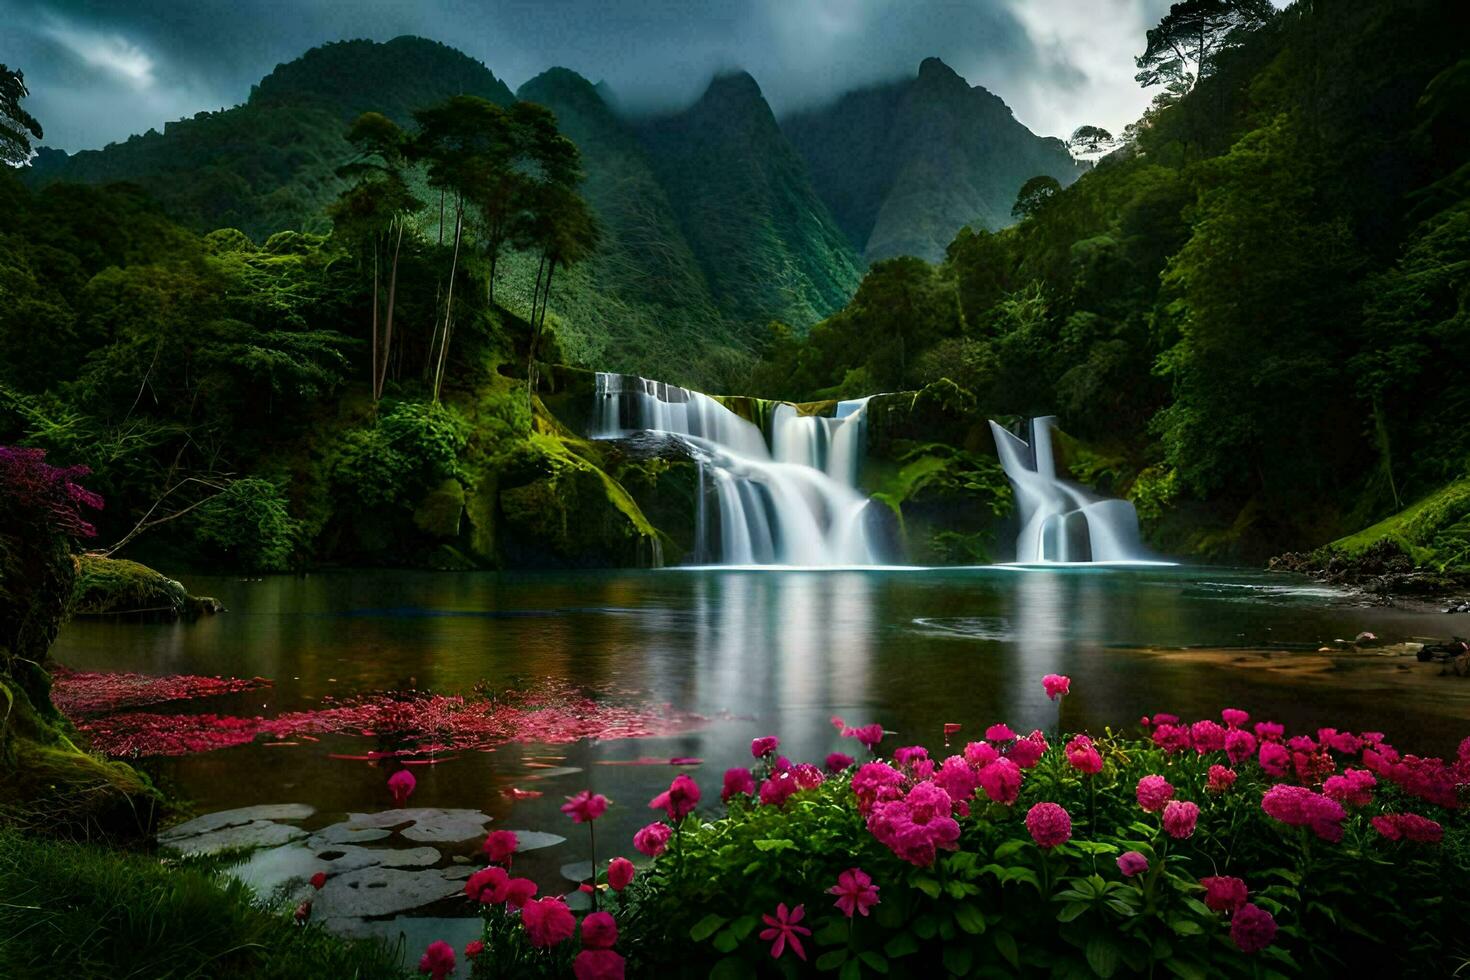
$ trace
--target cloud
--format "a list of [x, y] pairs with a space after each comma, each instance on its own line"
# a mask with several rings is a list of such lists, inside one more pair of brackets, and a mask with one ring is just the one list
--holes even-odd
[[481, 60], [513, 87], [553, 65], [569, 66], [595, 81], [607, 80], [627, 106], [646, 111], [676, 107], [694, 99], [715, 72], [741, 67], [753, 75], [778, 113], [830, 100], [852, 88], [913, 75], [923, 57], [938, 56], [973, 83], [985, 86], [1005, 100], [1024, 124], [1045, 135], [1065, 135], [1083, 122], [1118, 129], [1137, 116], [1150, 97], [1133, 82], [1133, 57], [1142, 47], [1144, 31], [1167, 9], [1168, 0], [558, 0], [190, 0], [0, 0], [0, 61], [23, 68], [35, 94], [28, 104], [47, 127], [48, 143], [69, 149], [96, 146], [195, 112], [245, 100], [252, 84], [275, 67], [322, 42], [361, 37], [383, 40], [408, 32], [441, 40]]

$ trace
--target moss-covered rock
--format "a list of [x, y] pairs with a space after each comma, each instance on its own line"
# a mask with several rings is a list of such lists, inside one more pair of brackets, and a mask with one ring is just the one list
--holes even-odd
[[223, 607], [213, 598], [192, 596], [181, 583], [137, 562], [94, 555], [82, 555], [77, 560], [78, 571], [72, 594], [70, 611], [72, 615], [152, 616], [173, 619], [220, 611]]
[[456, 478], [448, 478], [430, 491], [414, 510], [413, 521], [416, 527], [432, 538], [441, 539], [454, 539], [459, 536], [465, 507], [465, 495], [463, 486]]

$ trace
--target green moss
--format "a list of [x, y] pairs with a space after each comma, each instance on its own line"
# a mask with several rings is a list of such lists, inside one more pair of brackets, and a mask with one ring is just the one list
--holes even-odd
[[453, 539], [459, 536], [465, 505], [464, 488], [457, 479], [448, 478], [428, 493], [415, 510], [413, 520], [416, 527], [432, 538]]
[[1352, 556], [1357, 556], [1384, 539], [1395, 542], [1419, 564], [1441, 571], [1470, 570], [1470, 476], [1450, 483], [1407, 507], [1398, 513], [1356, 533], [1334, 541], [1328, 547]]
[[318, 926], [298, 929], [284, 912], [259, 907], [246, 886], [198, 867], [163, 864], [155, 857], [87, 844], [63, 843], [0, 829], [0, 935], [16, 941], [0, 940], [0, 975], [16, 978], [113, 976], [117, 977], [388, 978], [406, 977], [397, 950], [376, 941], [349, 941], [327, 934]]
[[151, 614], [175, 618], [185, 615], [193, 608], [192, 598], [181, 583], [137, 562], [91, 555], [78, 557], [78, 572], [72, 596], [71, 610], [73, 615], [128, 615]]

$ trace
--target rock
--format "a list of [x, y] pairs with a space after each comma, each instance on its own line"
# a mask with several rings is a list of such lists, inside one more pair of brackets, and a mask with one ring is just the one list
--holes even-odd
[[343, 917], [385, 916], [413, 910], [459, 893], [463, 886], [444, 871], [434, 869], [409, 870], [375, 866], [352, 871], [329, 878], [315, 900], [315, 910], [324, 918]]
[[137, 562], [84, 554], [78, 560], [78, 574], [72, 596], [72, 614], [80, 615], [152, 616], [171, 619], [194, 615], [220, 605], [217, 601], [192, 598], [181, 583]]
[[185, 855], [208, 855], [230, 850], [275, 847], [305, 838], [308, 832], [300, 828], [267, 820], [256, 820], [240, 825], [230, 826], [199, 834], [160, 842], [167, 849]]
[[458, 537], [462, 518], [465, 508], [465, 492], [458, 479], [448, 478], [426, 495], [414, 512], [413, 519], [415, 526], [431, 537], [438, 539], [454, 539]]
[[288, 804], [266, 804], [226, 810], [203, 815], [167, 829], [159, 834], [159, 842], [166, 844], [231, 827], [242, 826], [253, 822], [285, 820], [297, 821], [309, 818], [316, 812], [314, 807], [306, 804], [292, 803]]
[[349, 814], [345, 827], [349, 829], [390, 829], [410, 824], [398, 832], [405, 839], [420, 842], [453, 843], [483, 837], [492, 818], [481, 811], [461, 808], [405, 808], [382, 811], [372, 814]]

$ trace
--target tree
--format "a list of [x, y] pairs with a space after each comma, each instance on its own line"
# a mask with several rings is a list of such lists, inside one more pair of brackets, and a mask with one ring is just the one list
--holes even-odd
[[0, 161], [10, 165], [19, 165], [27, 162], [32, 154], [31, 139], [40, 140], [43, 136], [43, 130], [39, 122], [20, 105], [20, 101], [30, 94], [20, 70], [12, 70], [0, 62]]
[[[407, 218], [423, 205], [410, 190], [404, 176], [406, 136], [397, 125], [379, 113], [371, 112], [359, 116], [346, 136], [357, 148], [357, 158], [337, 170], [339, 177], [355, 177], [357, 182], [343, 192], [329, 209], [336, 233], [370, 257], [372, 270], [371, 338], [371, 385], [374, 402], [382, 398], [392, 341], [400, 251]], [[392, 239], [386, 315], [380, 338], [379, 307], [381, 253]]]
[[1090, 125], [1083, 125], [1074, 130], [1067, 144], [1070, 149], [1077, 153], [1086, 154], [1105, 153], [1117, 147], [1120, 141], [1109, 131], [1101, 127]]
[[1199, 80], [1212, 72], [1214, 59], [1222, 50], [1239, 44], [1248, 33], [1258, 28], [1274, 15], [1270, 0], [1185, 0], [1174, 4], [1157, 26], [1147, 32], [1145, 52], [1134, 60], [1139, 70], [1135, 77], [1143, 88], [1165, 85], [1165, 91], [1155, 98], [1156, 105], [1176, 101], [1193, 90]]
[[1013, 217], [1022, 220], [1032, 217], [1040, 212], [1051, 198], [1061, 190], [1061, 185], [1057, 179], [1048, 175], [1038, 175], [1027, 180], [1021, 187], [1011, 212]]

